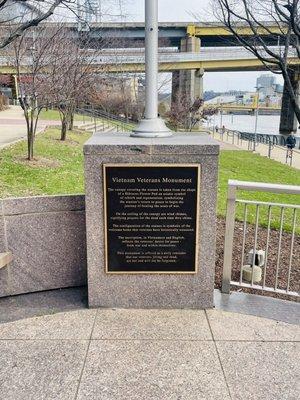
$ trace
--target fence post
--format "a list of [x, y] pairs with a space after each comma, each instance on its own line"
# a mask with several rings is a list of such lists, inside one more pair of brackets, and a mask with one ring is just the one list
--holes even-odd
[[224, 254], [223, 271], [222, 286], [222, 290], [221, 288], [222, 293], [230, 293], [230, 284], [231, 278], [232, 260], [233, 242], [234, 234], [235, 218], [236, 196], [236, 186], [229, 181], [228, 186], [227, 202], [226, 223], [225, 233]]
[[268, 156], [268, 158], [271, 158], [271, 153], [272, 147], [270, 139], [269, 141]]

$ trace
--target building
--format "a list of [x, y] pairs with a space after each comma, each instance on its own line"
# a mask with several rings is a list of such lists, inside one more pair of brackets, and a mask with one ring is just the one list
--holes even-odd
[[274, 75], [272, 74], [263, 74], [258, 77], [256, 82], [256, 86], [259, 91], [260, 94], [260, 98], [264, 99], [265, 97], [270, 96], [268, 97], [279, 95], [277, 94], [282, 94], [283, 89], [282, 85], [276, 83], [276, 79]]

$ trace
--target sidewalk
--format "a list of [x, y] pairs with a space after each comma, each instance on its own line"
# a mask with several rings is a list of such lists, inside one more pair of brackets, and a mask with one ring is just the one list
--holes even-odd
[[[19, 140], [26, 138], [26, 122], [23, 114], [23, 110], [18, 106], [10, 106], [9, 110], [0, 111], [0, 148]], [[42, 130], [48, 125], [60, 125], [60, 121], [55, 120], [55, 121], [40, 120], [38, 123], [38, 131]]]
[[[280, 399], [295, 400], [299, 398], [299, 376], [300, 370], [299, 355], [300, 326], [273, 320], [218, 310], [168, 310], [74, 309], [74, 302], [69, 295], [67, 302], [71, 310], [30, 318], [0, 324], [0, 398], [7, 400], [47, 399], [76, 400], [125, 400], [251, 400], [255, 399], [276, 400]], [[28, 295], [27, 308], [36, 307], [36, 312], [41, 311], [31, 296], [43, 296], [46, 305], [46, 293]], [[0, 299], [0, 308], [7, 307], [7, 299]], [[18, 296], [9, 300], [18, 303]], [[26, 295], [21, 297], [26, 302]]]
[[[243, 140], [237, 140], [237, 137], [228, 136], [228, 139], [226, 133], [222, 135], [219, 133], [214, 133], [212, 136], [213, 138], [222, 144], [225, 145], [225, 144], [237, 147], [241, 150], [249, 150], [249, 141]], [[277, 146], [272, 146], [271, 151], [271, 156], [270, 158], [283, 164], [289, 165], [290, 165], [290, 161], [286, 164], [286, 159], [287, 149], [284, 147], [275, 145]], [[268, 157], [269, 151], [269, 145], [261, 143], [257, 143], [255, 153], [263, 156]], [[300, 169], [300, 150], [294, 150], [293, 152], [292, 167], [297, 168], [295, 169]], [[254, 143], [250, 142], [250, 150], [252, 147]]]
[[[26, 122], [23, 114], [23, 110], [18, 106], [10, 106], [9, 110], [1, 111], [0, 114], [0, 149], [5, 147], [19, 140], [26, 139], [27, 135], [26, 130]], [[85, 118], [85, 121], [75, 121], [74, 127], [84, 130], [93, 131], [95, 125], [93, 119]], [[50, 126], [61, 126], [61, 120], [39, 120], [38, 125], [37, 132], [41, 132], [45, 127]], [[116, 129], [107, 123], [103, 124], [104, 123], [98, 121], [96, 125], [97, 129], [101, 131], [104, 127], [105, 132], [113, 131]]]

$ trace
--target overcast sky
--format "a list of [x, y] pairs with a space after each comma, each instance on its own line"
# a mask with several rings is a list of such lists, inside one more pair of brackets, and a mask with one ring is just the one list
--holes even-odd
[[[208, 15], [208, 5], [210, 4], [210, 0], [159, 0], [159, 21], [191, 21], [195, 19], [190, 13], [198, 14], [202, 14], [203, 19], [209, 20], [208, 19], [212, 20], [212, 17]], [[130, 16], [136, 21], [144, 21], [144, 0], [127, 0], [127, 6]]]

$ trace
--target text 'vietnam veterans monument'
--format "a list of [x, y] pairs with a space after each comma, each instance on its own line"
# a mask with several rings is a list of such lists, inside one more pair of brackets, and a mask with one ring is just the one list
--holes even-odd
[[85, 161], [87, 242], [88, 264], [88, 284], [89, 306], [94, 307], [169, 308], [208, 308], [213, 306], [217, 179], [219, 146], [206, 135], [198, 133], [172, 133], [158, 116], [158, 31], [157, 0], [145, 0], [146, 20], [145, 32], [146, 46], [146, 98], [145, 117], [131, 135], [118, 133], [96, 134], [84, 145]]

